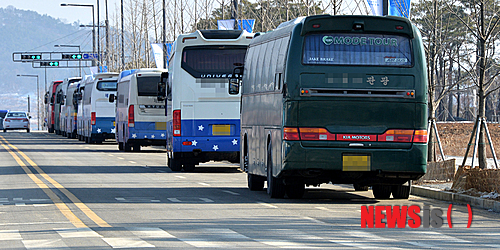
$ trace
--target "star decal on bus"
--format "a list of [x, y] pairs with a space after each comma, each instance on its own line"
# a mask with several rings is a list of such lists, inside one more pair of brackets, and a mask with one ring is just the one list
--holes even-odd
[[165, 137], [165, 134], [163, 133], [161, 133], [161, 137]]
[[233, 145], [237, 145], [238, 144], [238, 140], [237, 139], [233, 139], [232, 143]]
[[137, 138], [137, 136], [134, 132], [134, 134], [132, 134], [132, 138], [135, 138], [133, 139]]
[[217, 151], [219, 149], [218, 145], [214, 145], [213, 148], [214, 151]]
[[155, 137], [154, 133], [151, 137], [153, 140]]
[[99, 127], [97, 130], [97, 133], [101, 133], [102, 131]]
[[192, 143], [193, 146], [197, 146], [197, 141], [195, 140], [193, 140]]
[[203, 125], [199, 125], [198, 128], [199, 131], [203, 131], [204, 130], [204, 126]]
[[115, 128], [111, 128], [111, 133], [115, 133], [116, 129]]

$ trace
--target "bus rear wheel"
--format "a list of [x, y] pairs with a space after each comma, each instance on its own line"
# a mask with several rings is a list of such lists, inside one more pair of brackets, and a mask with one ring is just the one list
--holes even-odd
[[354, 190], [357, 191], [368, 191], [369, 187], [367, 186], [362, 186], [356, 183], [354, 183], [353, 186]]
[[262, 191], [264, 187], [265, 178], [252, 174], [248, 173], [247, 176], [248, 184], [248, 188], [252, 191]]
[[185, 172], [194, 172], [195, 168], [195, 164], [194, 163], [190, 163], [188, 164], [184, 164], [183, 168]]
[[392, 187], [392, 194], [394, 199], [408, 199], [410, 194], [411, 185], [411, 181], [408, 181], [406, 185], [406, 183], [404, 184], [393, 186]]
[[132, 145], [133, 147], [132, 143], [124, 142], [124, 151], [127, 152], [131, 152], [132, 150]]
[[298, 182], [300, 183], [296, 183], [286, 184], [285, 187], [285, 191], [288, 198], [293, 199], [298, 199], [302, 198], [305, 192], [305, 185], [306, 184]]
[[277, 178], [273, 176], [272, 164], [271, 143], [270, 145], [269, 143], [267, 153], [268, 151], [267, 164], [267, 192], [271, 198], [283, 198], [285, 194], [285, 184], [284, 184], [282, 179], [281, 178]]
[[168, 166], [172, 171], [177, 172], [181, 171], [182, 169], [182, 163], [180, 159], [176, 159], [172, 158], [169, 155], [168, 162]]
[[389, 185], [374, 185], [372, 188], [373, 194], [376, 199], [389, 199], [391, 194], [391, 188], [393, 188]]

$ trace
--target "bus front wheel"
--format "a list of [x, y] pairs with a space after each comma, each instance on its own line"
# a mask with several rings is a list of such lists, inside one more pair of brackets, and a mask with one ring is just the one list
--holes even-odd
[[389, 199], [391, 194], [391, 186], [389, 185], [374, 185], [372, 188], [373, 194], [376, 199]]
[[252, 174], [248, 173], [247, 176], [248, 184], [248, 188], [252, 191], [262, 191], [264, 187], [265, 178]]

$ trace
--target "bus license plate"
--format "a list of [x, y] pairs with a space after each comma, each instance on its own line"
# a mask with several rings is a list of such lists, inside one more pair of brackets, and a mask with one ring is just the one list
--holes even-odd
[[371, 163], [371, 156], [369, 155], [361, 155], [345, 154], [341, 157], [343, 157], [342, 164], [343, 162], [343, 171], [370, 171]]
[[212, 125], [212, 135], [218, 135], [216, 136], [225, 135], [231, 135], [231, 125]]

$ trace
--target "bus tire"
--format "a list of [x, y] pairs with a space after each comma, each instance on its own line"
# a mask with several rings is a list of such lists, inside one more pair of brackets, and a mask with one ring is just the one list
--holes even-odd
[[132, 143], [124, 142], [124, 151], [127, 152], [131, 152], [132, 150], [132, 145], [133, 147]]
[[30, 129], [27, 129], [26, 132], [29, 133], [30, 133]]
[[140, 152], [141, 150], [141, 146], [138, 144], [134, 144], [132, 147], [132, 148], [134, 152]]
[[118, 147], [119, 151], [123, 151], [124, 149], [124, 147], [122, 143], [120, 142], [118, 142]]
[[54, 129], [53, 128], [49, 128], [48, 131], [48, 133], [54, 133]]
[[265, 180], [263, 177], [248, 173], [247, 174], [248, 188], [252, 191], [262, 191], [264, 187], [264, 184]]
[[293, 183], [291, 184], [286, 184], [285, 187], [285, 191], [288, 198], [293, 199], [301, 199], [303, 196], [305, 192], [305, 184], [303, 183]]
[[392, 186], [391, 191], [392, 191], [392, 195], [394, 199], [408, 199], [410, 194], [411, 185], [411, 181], [408, 181], [408, 185], [401, 184], [401, 185]]
[[194, 164], [188, 163], [190, 164], [185, 164], [184, 163], [183, 168], [185, 172], [194, 172], [195, 168], [195, 164], [193, 163]]
[[392, 191], [391, 188], [393, 188], [389, 185], [374, 185], [372, 188], [373, 194], [376, 199], [389, 199]]
[[172, 171], [177, 172], [178, 172], [182, 170], [182, 164], [180, 160], [179, 159], [169, 158], [168, 161], [168, 166]]
[[285, 194], [285, 186], [282, 179], [281, 178], [277, 178], [273, 176], [272, 163], [271, 145], [269, 142], [267, 153], [268, 151], [267, 162], [267, 192], [271, 198], [283, 198]]
[[362, 186], [356, 183], [354, 183], [353, 186], [354, 190], [357, 191], [368, 191], [369, 187], [367, 186]]

